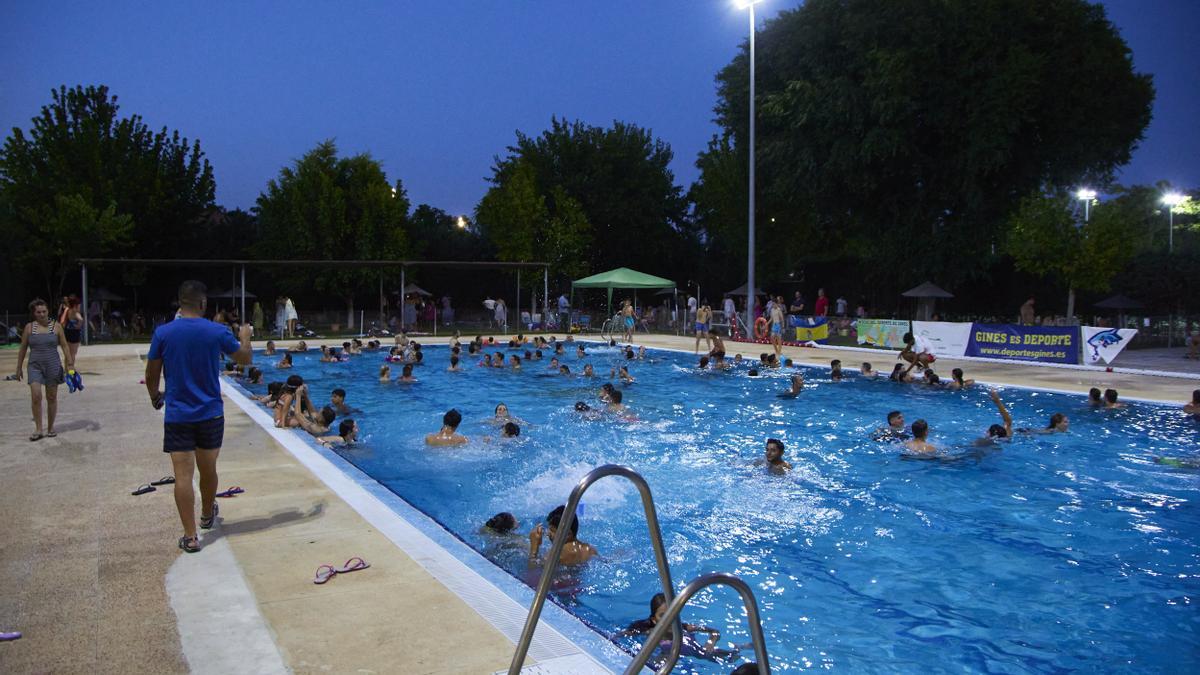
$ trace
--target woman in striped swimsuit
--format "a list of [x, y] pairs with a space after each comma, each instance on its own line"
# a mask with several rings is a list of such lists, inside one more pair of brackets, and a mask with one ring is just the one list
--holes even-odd
[[[63, 328], [49, 318], [49, 310], [46, 302], [37, 298], [29, 304], [33, 320], [25, 326], [18, 355], [15, 379], [19, 380], [23, 377], [22, 366], [28, 353], [28, 368], [33, 417], [36, 425], [35, 433], [30, 436], [30, 441], [37, 441], [43, 438], [42, 415], [42, 392], [45, 387], [47, 415], [46, 436], [55, 437], [54, 427], [57, 410], [57, 387], [64, 382], [64, 361], [68, 370], [73, 369], [74, 365]], [[59, 348], [63, 358], [59, 359]]]

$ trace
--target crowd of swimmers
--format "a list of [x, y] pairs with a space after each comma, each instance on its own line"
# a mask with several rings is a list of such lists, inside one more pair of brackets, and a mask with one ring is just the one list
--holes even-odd
[[[546, 369], [562, 376], [592, 378], [597, 374], [592, 363], [583, 363], [574, 374], [565, 361], [568, 354], [580, 359], [588, 358], [587, 345], [567, 339], [517, 336], [504, 341], [478, 336], [464, 344], [458, 332], [449, 340], [448, 372], [461, 372], [468, 358], [477, 367], [518, 371], [531, 364], [547, 363]], [[353, 444], [360, 433], [343, 389], [332, 389], [328, 404], [316, 406], [302, 377], [293, 373], [283, 381], [272, 381], [258, 401], [272, 410], [276, 427], [300, 429], [328, 446]], [[827, 376], [831, 384], [853, 379], [876, 380], [933, 389], [962, 390], [976, 386], [960, 368], [953, 368], [949, 379], [943, 379], [932, 369], [936, 359], [920, 340], [906, 333], [900, 360], [886, 376], [866, 361], [855, 371], [847, 372], [839, 359], [831, 360]], [[777, 353], [765, 352], [754, 362], [738, 354], [729, 360], [721, 337], [712, 329], [701, 331], [697, 321], [697, 348], [702, 335], [707, 341], [708, 351], [699, 358], [698, 371], [729, 371], [745, 368], [749, 378], [774, 370], [788, 371], [788, 388], [776, 395], [793, 400], [802, 396], [806, 385], [803, 368]], [[389, 348], [376, 341], [348, 340], [339, 347], [320, 346], [321, 363], [342, 363], [360, 354], [387, 352], [378, 378], [381, 383], [414, 384], [413, 367], [425, 365], [421, 344], [400, 334]], [[886, 423], [872, 433], [873, 440], [902, 444], [904, 458], [952, 460], [963, 456], [929, 442], [930, 424], [922, 418], [907, 424], [902, 410], [892, 410], [886, 414]], [[1017, 427], [997, 389], [987, 391], [999, 417], [970, 444], [978, 447], [1007, 442], [1019, 436], [1068, 433], [1071, 424], [1067, 414], [1058, 411], [1049, 416], [1045, 427]], [[587, 419], [612, 414], [619, 420], [637, 420], [624, 403], [624, 393], [608, 381], [597, 390], [600, 406], [577, 400], [573, 409]], [[722, 660], [733, 654], [716, 648], [719, 633], [712, 629], [684, 624], [684, 655]], [[543, 538], [558, 538], [564, 507], [559, 505], [528, 533], [528, 562], [532, 565], [540, 564]], [[579, 539], [579, 519], [572, 518], [570, 527], [560, 535], [565, 539], [560, 562], [565, 565], [580, 565], [599, 555], [595, 547]], [[423, 438], [428, 446], [454, 446], [470, 442], [458, 429], [464, 418], [456, 408], [443, 414], [441, 428]], [[786, 444], [778, 438], [767, 438], [763, 445], [763, 455], [753, 463], [772, 475], [787, 474], [793, 467], [784, 457]], [[609, 370], [609, 378], [627, 384], [636, 381], [626, 364], [647, 358], [646, 349], [610, 342], [623, 360]], [[512, 415], [504, 403], [499, 403], [488, 421], [496, 427], [500, 438], [516, 438], [527, 423]], [[666, 609], [661, 593], [652, 599], [650, 617], [633, 623], [617, 636], [649, 634]], [[519, 524], [511, 513], [503, 512], [488, 520], [483, 531], [496, 536], [514, 536]], [[1090, 389], [1087, 403], [1094, 408], [1124, 408], [1116, 389]], [[266, 355], [280, 357], [276, 369], [292, 368], [292, 354], [310, 350], [304, 341], [279, 354], [272, 340], [267, 345]], [[263, 371], [252, 366], [244, 372], [232, 362], [226, 369], [229, 374], [245, 378], [249, 384], [262, 384]], [[1200, 468], [1200, 462], [1191, 459], [1155, 458], [1161, 463], [1175, 467]], [[1183, 410], [1200, 421], [1200, 388]], [[705, 644], [693, 639], [692, 632], [710, 635]], [[400, 364], [401, 375], [393, 379], [390, 367]]]

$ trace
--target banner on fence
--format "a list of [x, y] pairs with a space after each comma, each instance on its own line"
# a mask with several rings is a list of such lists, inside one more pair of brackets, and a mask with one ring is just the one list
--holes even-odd
[[971, 327], [966, 355], [989, 358], [1075, 364], [1079, 363], [1079, 331], [1077, 327], [1033, 326], [1006, 324], [986, 324], [974, 323]]
[[930, 352], [939, 357], [960, 357], [966, 354], [968, 342], [973, 324], [969, 323], [913, 321], [912, 334], [925, 338], [930, 347]]
[[814, 317], [790, 316], [790, 323], [795, 329], [795, 338], [797, 342], [806, 342], [811, 341], [824, 344], [829, 336], [829, 325], [825, 317]]
[[1081, 326], [1083, 346], [1083, 363], [1090, 365], [1098, 364], [1102, 359], [1105, 364], [1110, 364], [1129, 343], [1137, 333], [1137, 329], [1099, 328], [1100, 327]]
[[898, 349], [903, 347], [902, 336], [909, 331], [909, 322], [904, 320], [860, 319], [856, 322], [857, 340], [858, 344], [879, 347]]

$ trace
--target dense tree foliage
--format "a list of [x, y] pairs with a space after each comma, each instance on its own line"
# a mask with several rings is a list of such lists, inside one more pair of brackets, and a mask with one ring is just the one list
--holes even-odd
[[41, 273], [49, 295], [60, 295], [63, 276], [74, 258], [124, 252], [136, 243], [140, 253], [164, 257], [191, 257], [207, 240], [201, 218], [213, 206], [215, 186], [212, 170], [199, 145], [165, 128], [153, 133], [139, 116], [120, 117], [116, 98], [103, 86], [63, 88], [52, 91], [52, 101], [33, 118], [30, 132], [15, 127], [0, 151], [0, 217], [5, 239], [18, 246], [14, 252], [26, 270]]
[[[905, 284], [933, 272], [947, 284], [986, 270], [985, 263], [1023, 197], [1059, 186], [1105, 183], [1115, 168], [1127, 162], [1149, 121], [1154, 93], [1150, 77], [1133, 71], [1130, 51], [1099, 5], [1079, 0], [980, 0], [968, 3], [937, 0], [811, 0], [767, 23], [757, 38], [758, 97], [759, 257], [767, 274], [780, 272], [795, 260], [851, 259], [880, 281]], [[718, 74], [718, 121], [737, 147], [743, 147], [748, 126], [748, 55], [745, 50]], [[726, 171], [728, 148], [718, 142], [700, 160], [704, 183], [719, 182], [709, 171]], [[729, 189], [712, 197], [698, 192], [697, 213], [737, 213], [720, 200], [736, 197]], [[736, 240], [743, 223], [722, 218], [706, 222], [713, 240]]]
[[609, 129], [553, 119], [550, 129], [535, 137], [518, 132], [516, 145], [508, 147], [509, 155], [496, 161], [491, 179], [492, 186], [476, 208], [476, 221], [502, 260], [545, 260], [554, 264], [554, 274], [562, 277], [626, 266], [669, 276], [687, 238], [686, 202], [668, 166], [673, 156], [669, 146], [638, 126], [615, 121]]
[[[256, 250], [261, 257], [313, 260], [359, 260], [400, 259], [406, 251], [406, 230], [408, 223], [409, 201], [400, 181], [391, 186], [380, 164], [365, 153], [339, 159], [334, 141], [326, 140], [288, 167], [283, 167], [258, 198], [255, 210], [263, 237]], [[338, 295], [346, 301], [349, 327], [354, 325], [354, 295], [361, 288], [372, 288], [380, 271], [339, 266], [320, 268], [288, 268], [278, 276], [286, 288], [297, 290], [313, 285], [317, 290]]]
[[1074, 213], [1075, 201], [1071, 195], [1059, 194], [1051, 196], [1032, 196], [1023, 200], [1012, 218], [1006, 246], [1016, 262], [1017, 269], [1037, 276], [1053, 275], [1069, 288], [1069, 296], [1066, 313], [1068, 317], [1074, 316], [1075, 290], [1107, 291], [1112, 280], [1133, 257], [1136, 235], [1130, 225], [1131, 214], [1120, 203], [1097, 209], [1085, 220], [1082, 213]]

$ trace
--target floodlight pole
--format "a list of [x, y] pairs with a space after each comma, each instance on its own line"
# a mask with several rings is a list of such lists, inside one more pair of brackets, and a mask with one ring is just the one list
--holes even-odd
[[247, 319], [245, 304], [246, 294], [245, 265], [241, 266], [241, 305], [240, 316], [242, 323], [245, 323]]
[[754, 2], [749, 5], [750, 34], [749, 39], [749, 187], [748, 214], [748, 268], [746, 322], [748, 330], [752, 330], [754, 323], [755, 255], [755, 38], [756, 26]]
[[83, 326], [83, 345], [90, 345], [90, 332], [88, 310], [88, 273], [86, 264], [81, 264], [82, 272], [82, 314], [84, 319]]
[[543, 332], [546, 332], [547, 322], [549, 314], [548, 283], [548, 268], [544, 267], [543, 270], [544, 281], [543, 310], [543, 314], [541, 322], [541, 327]]

